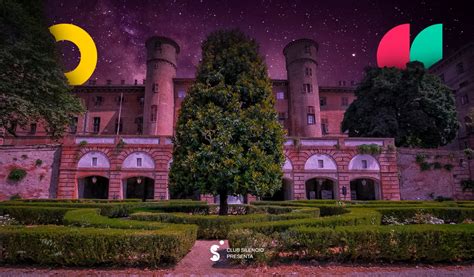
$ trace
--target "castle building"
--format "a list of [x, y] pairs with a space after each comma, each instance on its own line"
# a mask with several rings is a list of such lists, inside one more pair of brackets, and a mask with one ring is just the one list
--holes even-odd
[[[83, 115], [73, 118], [68, 133], [57, 146], [53, 143], [39, 124], [33, 122], [28, 130], [18, 130], [18, 137], [3, 136], [2, 143], [14, 147], [19, 151], [30, 151], [29, 146], [37, 145], [21, 166], [27, 166], [27, 160], [43, 157], [53, 172], [46, 172], [43, 181], [52, 184], [47, 188], [39, 189], [25, 197], [90, 198], [122, 199], [127, 198], [168, 199], [168, 173], [172, 158], [172, 138], [182, 102], [193, 82], [192, 78], [176, 78], [177, 62], [180, 51], [179, 45], [171, 39], [163, 37], [152, 37], [146, 41], [146, 80], [135, 80], [134, 84], [108, 82], [102, 85], [91, 79], [88, 85], [74, 87], [73, 94], [80, 98], [87, 110]], [[350, 138], [339, 130], [345, 110], [355, 98], [353, 84], [329, 87], [319, 85], [317, 77], [318, 66], [318, 43], [310, 39], [300, 39], [290, 43], [282, 50], [286, 60], [287, 80], [272, 80], [273, 91], [278, 119], [288, 134], [284, 147], [286, 158], [283, 168], [284, 175], [282, 190], [271, 199], [351, 199], [368, 200], [377, 199], [400, 200], [400, 189], [397, 164], [397, 153], [392, 138]], [[378, 152], [373, 153], [361, 152], [361, 145], [377, 145]], [[0, 196], [6, 198], [10, 188], [4, 187]], [[40, 149], [38, 145], [48, 145], [53, 148], [44, 147]], [[42, 181], [29, 180], [36, 184]], [[7, 154], [1, 154], [6, 160]], [[39, 166], [35, 172], [44, 167]]]

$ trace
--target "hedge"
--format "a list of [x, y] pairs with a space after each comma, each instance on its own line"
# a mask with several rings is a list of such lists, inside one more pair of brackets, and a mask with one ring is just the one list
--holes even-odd
[[412, 208], [406, 207], [400, 207], [396, 208], [377, 208], [376, 210], [382, 214], [382, 222], [392, 221], [394, 220], [401, 223], [405, 222], [413, 224], [413, 219], [418, 215], [431, 215], [437, 218], [444, 220], [445, 223], [461, 223], [466, 220], [474, 220], [474, 208], [441, 207], [416, 207]]
[[474, 256], [474, 224], [458, 224], [456, 225], [416, 225], [394, 226], [368, 226], [325, 228], [318, 228], [303, 226], [291, 228], [286, 237], [290, 238], [284, 243], [286, 249], [292, 249], [289, 254], [311, 259], [328, 259], [342, 261], [352, 260], [375, 261], [451, 262], [463, 260], [472, 260]]
[[[76, 209], [67, 212], [64, 217], [64, 225], [70, 225], [82, 227], [110, 228], [125, 229], [140, 229], [155, 230], [164, 228], [170, 226], [171, 224], [166, 225], [166, 224], [154, 222], [147, 222], [114, 218], [109, 218], [105, 216], [100, 215], [100, 209]], [[179, 226], [185, 228], [187, 226]]]
[[0, 206], [0, 215], [8, 215], [20, 223], [29, 225], [36, 224], [62, 224], [64, 215], [70, 210], [70, 208], [52, 207], [11, 206]]
[[177, 229], [143, 230], [81, 228], [58, 226], [37, 226], [35, 227], [0, 227], [0, 240], [2, 247], [0, 254], [0, 262], [10, 264], [24, 263], [29, 264], [34, 263], [39, 264], [61, 266], [92, 266], [96, 265], [145, 266], [158, 266], [177, 263], [193, 246], [196, 236], [195, 228], [193, 233], [191, 228], [184, 231]]
[[362, 208], [358, 209], [352, 209], [349, 213], [328, 217], [304, 219], [298, 219], [269, 222], [243, 223], [234, 225], [232, 229], [246, 229], [267, 235], [269, 235], [275, 232], [282, 232], [287, 230], [292, 227], [299, 226], [326, 227], [332, 227], [348, 225], [379, 225], [381, 222], [381, 214], [372, 209], [365, 209]]
[[203, 239], [211, 239], [226, 238], [228, 233], [235, 224], [246, 222], [250, 224], [258, 224], [258, 222], [267, 221], [273, 221], [293, 219], [312, 218], [316, 218], [319, 214], [317, 209], [312, 209], [311, 212], [297, 212], [277, 215], [265, 214], [234, 215], [230, 216], [206, 215], [192, 215], [176, 213], [150, 213], [144, 212], [132, 214], [130, 218], [134, 220], [155, 221], [169, 223], [190, 224], [194, 224], [198, 225], [198, 238]]

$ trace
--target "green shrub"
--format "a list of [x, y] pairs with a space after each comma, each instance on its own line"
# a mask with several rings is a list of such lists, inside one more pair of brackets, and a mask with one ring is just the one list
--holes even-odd
[[59, 266], [93, 266], [98, 265], [141, 266], [159, 266], [177, 263], [190, 249], [194, 243], [196, 235], [196, 229], [191, 226], [185, 231], [178, 229], [138, 230], [83, 228], [78, 228], [59, 226], [39, 226], [30, 228], [16, 227], [0, 227], [0, 240], [2, 244], [2, 254], [1, 259], [2, 263], [16, 264], [20, 263], [52, 265]]
[[40, 166], [44, 163], [43, 162], [41, 159], [36, 159], [35, 164], [35, 166], [39, 167]]
[[401, 207], [397, 208], [381, 208], [375, 209], [382, 214], [382, 222], [387, 222], [388, 219], [393, 219], [399, 222], [404, 222], [411, 223], [416, 216], [420, 214], [428, 214], [440, 219], [441, 219], [446, 223], [461, 223], [465, 220], [474, 220], [474, 208], [445, 207]]
[[142, 212], [133, 214], [129, 217], [134, 220], [155, 221], [167, 223], [190, 224], [195, 224], [199, 227], [198, 232], [198, 238], [203, 239], [211, 239], [226, 238], [229, 231], [234, 228], [233, 226], [240, 223], [247, 222], [252, 224], [264, 221], [276, 221], [293, 219], [314, 218], [318, 216], [317, 210], [313, 209], [310, 211], [274, 215], [270, 214], [259, 214], [237, 215], [226, 216], [212, 215], [191, 215], [179, 213], [152, 213]]
[[318, 259], [328, 259], [342, 261], [352, 260], [375, 261], [401, 261], [444, 262], [464, 260], [472, 260], [474, 256], [474, 224], [460, 224], [458, 225], [417, 225], [395, 226], [368, 226], [325, 228], [316, 228], [303, 226], [291, 228], [287, 237], [292, 239], [284, 243], [285, 249], [290, 249], [292, 254], [301, 258]]
[[7, 178], [8, 178], [8, 180], [16, 182], [21, 181], [25, 176], [26, 178], [27, 172], [23, 169], [19, 168], [15, 168], [11, 170]]
[[364, 144], [357, 146], [358, 153], [361, 154], [365, 154], [376, 155], [381, 153], [382, 149], [383, 148], [376, 144]]
[[233, 229], [249, 229], [249, 230], [267, 235], [273, 234], [275, 232], [283, 232], [292, 227], [299, 226], [326, 227], [331, 227], [349, 225], [379, 225], [381, 222], [381, 214], [372, 209], [365, 209], [361, 208], [359, 209], [353, 209], [348, 213], [340, 215], [319, 218], [297, 219], [266, 222], [246, 223], [237, 224], [233, 226]]
[[29, 225], [34, 224], [62, 224], [65, 213], [70, 210], [70, 208], [52, 207], [46, 207], [12, 206], [0, 206], [0, 213], [3, 215], [8, 215], [20, 223]]

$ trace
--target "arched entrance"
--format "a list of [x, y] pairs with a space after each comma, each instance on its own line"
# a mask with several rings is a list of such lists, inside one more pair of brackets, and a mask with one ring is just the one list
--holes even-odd
[[335, 183], [333, 180], [325, 178], [314, 178], [307, 180], [305, 184], [306, 190], [306, 198], [309, 199], [335, 199], [336, 194], [335, 191]]
[[380, 194], [378, 182], [372, 179], [366, 178], [361, 178], [357, 179], [351, 180], [350, 184], [351, 194], [351, 199], [354, 200], [375, 200], [380, 199]]
[[129, 178], [124, 181], [124, 189], [123, 189], [125, 198], [131, 199], [129, 198], [141, 199], [144, 201], [147, 199], [154, 199], [154, 180], [150, 178], [141, 176], [136, 176], [138, 177], [133, 177]]
[[262, 197], [262, 200], [273, 201], [279, 201], [290, 200], [293, 198], [292, 195], [292, 182], [290, 179], [284, 178], [282, 180], [282, 185], [280, 189], [273, 194], [273, 196]]
[[82, 178], [78, 179], [78, 194], [79, 198], [98, 199], [107, 199], [108, 197], [109, 183], [109, 179], [105, 177], [99, 176], [89, 176]]

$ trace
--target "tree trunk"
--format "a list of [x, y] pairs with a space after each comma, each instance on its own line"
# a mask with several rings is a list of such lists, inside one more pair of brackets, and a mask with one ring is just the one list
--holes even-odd
[[219, 215], [227, 215], [228, 213], [227, 192], [224, 193], [220, 193], [220, 202]]

